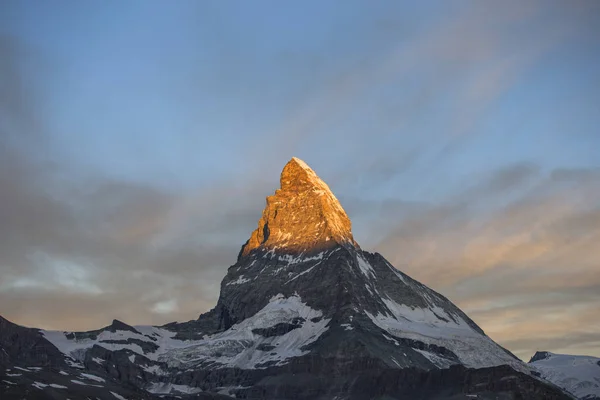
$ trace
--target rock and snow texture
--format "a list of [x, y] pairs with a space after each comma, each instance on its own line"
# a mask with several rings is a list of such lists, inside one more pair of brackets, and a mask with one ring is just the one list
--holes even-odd
[[392, 313], [375, 315], [367, 314], [373, 323], [385, 330], [393, 337], [411, 339], [427, 345], [432, 345], [449, 350], [458, 358], [446, 357], [443, 353], [439, 354], [434, 350], [415, 349], [431, 361], [437, 367], [444, 368], [454, 364], [460, 364], [474, 368], [479, 368], [507, 364], [524, 371], [525, 369], [521, 362], [517, 360], [486, 336], [476, 331], [459, 316], [451, 314], [435, 305], [430, 308], [412, 308], [384, 298], [383, 301]]
[[351, 232], [351, 222], [339, 202], [326, 183], [322, 181], [310, 167], [300, 159], [294, 157], [286, 165], [281, 173], [280, 188], [276, 190], [275, 194], [266, 198], [267, 204], [259, 221], [258, 226], [242, 249], [241, 255], [247, 255], [256, 248], [273, 249], [295, 253], [330, 248], [338, 244], [350, 243], [356, 245]]
[[[209, 364], [215, 367], [236, 367], [244, 369], [251, 369], [284, 364], [290, 357], [298, 357], [308, 353], [304, 348], [317, 340], [327, 329], [329, 319], [322, 318], [323, 313], [307, 306], [297, 294], [286, 298], [280, 294], [271, 298], [268, 304], [254, 315], [218, 334], [208, 335], [199, 340], [181, 340], [174, 338], [175, 333], [161, 328], [149, 326], [136, 326], [137, 333], [130, 331], [104, 331], [94, 338], [88, 337], [77, 339], [65, 332], [51, 331], [42, 331], [43, 335], [64, 354], [77, 360], [84, 360], [86, 351], [97, 345], [111, 351], [128, 350], [153, 361], [165, 362], [169, 367], [177, 367], [183, 369], [194, 368]], [[166, 375], [158, 366], [145, 366], [143, 370], [158, 375]], [[146, 350], [139, 345], [142, 341], [154, 347]], [[131, 354], [128, 361], [135, 363], [137, 358]]]
[[313, 309], [306, 305], [298, 295], [286, 297], [280, 294], [271, 298], [268, 304], [254, 315], [233, 326], [221, 333], [211, 336], [190, 346], [168, 353], [161, 359], [174, 366], [208, 362], [245, 369], [262, 368], [269, 366], [285, 364], [289, 358], [301, 356], [308, 353], [305, 347], [316, 341], [327, 329], [329, 319], [322, 318], [322, 312]]
[[[372, 274], [374, 278], [369, 280], [371, 291], [383, 305], [375, 312], [364, 310], [371, 321], [395, 339], [408, 339], [409, 343], [414, 343], [412, 348], [421, 354], [437, 367], [442, 368], [457, 364], [472, 368], [479, 368], [507, 364], [520, 371], [526, 371], [527, 367], [523, 363], [484, 334], [482, 330], [459, 309], [447, 299], [425, 286], [396, 270], [382, 256], [374, 255], [370, 265], [365, 257], [358, 257], [360, 269], [363, 274]], [[384, 277], [388, 285], [384, 287], [382, 279], [376, 279], [375, 276]]]
[[529, 363], [543, 378], [568, 391], [579, 399], [600, 399], [600, 358], [588, 356], [584, 356], [557, 354], [546, 352], [537, 352], [532, 358]]

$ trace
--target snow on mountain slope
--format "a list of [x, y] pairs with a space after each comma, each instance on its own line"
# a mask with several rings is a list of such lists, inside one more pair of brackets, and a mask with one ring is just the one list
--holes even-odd
[[[425, 344], [447, 349], [457, 356], [458, 360], [446, 357], [442, 354], [421, 349], [418, 350], [434, 364], [441, 368], [456, 364], [460, 364], [474, 368], [480, 368], [507, 364], [520, 371], [527, 371], [527, 367], [522, 362], [495, 343], [472, 323], [468, 323], [458, 312], [453, 311], [450, 303], [426, 287], [413, 284], [409, 278], [405, 279], [398, 273], [399, 284], [405, 286], [405, 291], [411, 290], [422, 300], [423, 306], [403, 304], [393, 300], [396, 293], [387, 294], [384, 288], [376, 289], [379, 296], [386, 307], [374, 315], [366, 311], [367, 315], [373, 323], [394, 337], [414, 340]], [[367, 275], [365, 271], [369, 271], [375, 276], [377, 269], [372, 266], [362, 257], [358, 257], [361, 270]]]
[[[458, 316], [457, 321], [449, 319], [440, 319], [440, 316], [448, 316], [443, 309], [436, 309], [411, 308], [407, 306], [398, 304], [391, 300], [384, 299], [385, 304], [394, 312], [392, 317], [380, 314], [375, 316], [368, 314], [373, 323], [385, 330], [394, 337], [412, 339], [428, 344], [446, 348], [458, 356], [460, 363], [467, 367], [478, 368], [507, 364], [522, 370], [526, 369], [520, 362], [509, 355], [488, 337], [476, 332]], [[424, 350], [419, 350], [440, 368], [459, 363]]]
[[[115, 351], [127, 349], [149, 358], [153, 357], [152, 353], [145, 353], [138, 342], [154, 343], [150, 338], [139, 333], [135, 333], [130, 331], [118, 330], [114, 332], [104, 331], [95, 337], [90, 337], [86, 336], [78, 338], [76, 333], [69, 332], [53, 331], [41, 330], [42, 335], [64, 354], [77, 360], [82, 360], [86, 350], [96, 345], [111, 351]], [[160, 334], [160, 328], [152, 327], [152, 333]]]
[[532, 358], [529, 363], [542, 377], [555, 384], [563, 388], [580, 399], [600, 399], [600, 358], [585, 356], [557, 354], [546, 352], [537, 352]]
[[[86, 351], [96, 345], [111, 351], [128, 350], [154, 361], [166, 362], [170, 367], [190, 368], [209, 363], [214, 365], [239, 367], [249, 369], [284, 364], [288, 358], [300, 356], [307, 353], [302, 348], [314, 342], [326, 330], [330, 319], [322, 318], [322, 313], [305, 305], [297, 294], [286, 298], [282, 294], [272, 297], [268, 304], [256, 314], [223, 332], [213, 335], [207, 335], [201, 340], [179, 340], [174, 338], [175, 332], [152, 326], [134, 326], [135, 332], [129, 330], [103, 331], [94, 338], [90, 337], [77, 338], [77, 334], [55, 331], [41, 331], [45, 338], [67, 356], [82, 361]], [[152, 346], [151, 350], [143, 350], [143, 342]]]
[[272, 297], [269, 303], [256, 314], [233, 326], [224, 332], [210, 336], [189, 346], [164, 353], [159, 359], [166, 362], [171, 366], [192, 366], [210, 362], [219, 364], [223, 366], [232, 366], [248, 369], [285, 364], [289, 358], [298, 357], [307, 353], [303, 348], [317, 340], [326, 329], [330, 319], [322, 318], [322, 312], [309, 307], [296, 295], [285, 298], [282, 294]]

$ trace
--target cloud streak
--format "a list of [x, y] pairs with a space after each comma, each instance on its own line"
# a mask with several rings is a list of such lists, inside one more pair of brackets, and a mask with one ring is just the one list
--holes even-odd
[[547, 174], [534, 174], [535, 182], [506, 204], [489, 204], [490, 200], [521, 186], [524, 180], [530, 180], [534, 169], [518, 167], [502, 171], [449, 203], [433, 205], [407, 218], [375, 247], [400, 269], [419, 280], [426, 282], [452, 299], [484, 327], [490, 335], [525, 358], [533, 350], [525, 346], [532, 336], [543, 338], [534, 350], [543, 350], [543, 345], [552, 344], [555, 351], [598, 352], [593, 342], [565, 344], [563, 337], [573, 337], [598, 330], [597, 320], [589, 316], [600, 309], [600, 276], [598, 272], [600, 253], [596, 244], [600, 238], [600, 208], [595, 200], [600, 196], [599, 170], [557, 170]]

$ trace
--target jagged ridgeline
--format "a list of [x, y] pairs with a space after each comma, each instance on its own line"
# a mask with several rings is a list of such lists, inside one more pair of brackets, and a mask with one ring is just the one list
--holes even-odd
[[294, 158], [283, 168], [279, 189], [269, 197], [258, 226], [241, 249], [236, 263], [227, 270], [216, 307], [193, 321], [156, 326], [130, 326], [118, 321], [103, 329], [80, 333], [37, 330], [17, 326], [6, 321], [2, 325], [0, 361], [6, 384], [0, 384], [0, 398], [23, 398], [24, 393], [53, 399], [116, 398], [210, 398], [285, 399], [569, 399], [564, 392], [533, 374], [528, 366], [493, 341], [464, 313], [449, 300], [393, 267], [382, 255], [362, 250], [353, 238], [350, 219], [328, 186], [301, 160]]

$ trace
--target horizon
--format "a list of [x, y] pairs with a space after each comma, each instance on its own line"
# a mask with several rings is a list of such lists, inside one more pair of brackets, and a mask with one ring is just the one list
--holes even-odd
[[593, 1], [561, 2], [428, 2], [419, 4], [379, 1], [367, 8], [362, 2], [312, 2], [285, 6], [263, 0], [254, 4], [183, 1], [171, 6], [157, 1], [50, 4], [40, 1], [4, 1], [0, 7], [0, 317], [15, 323], [46, 329], [73, 331], [97, 329], [117, 319], [131, 325], [161, 325], [169, 322], [193, 320], [216, 304], [220, 283], [261, 216], [265, 198], [279, 186], [279, 172], [294, 155], [305, 161], [329, 186], [351, 219], [353, 236], [364, 250], [380, 253], [398, 269], [448, 298], [474, 320], [492, 339], [526, 361], [537, 351], [600, 357], [600, 203], [600, 123], [598, 77], [600, 66], [600, 3]]

